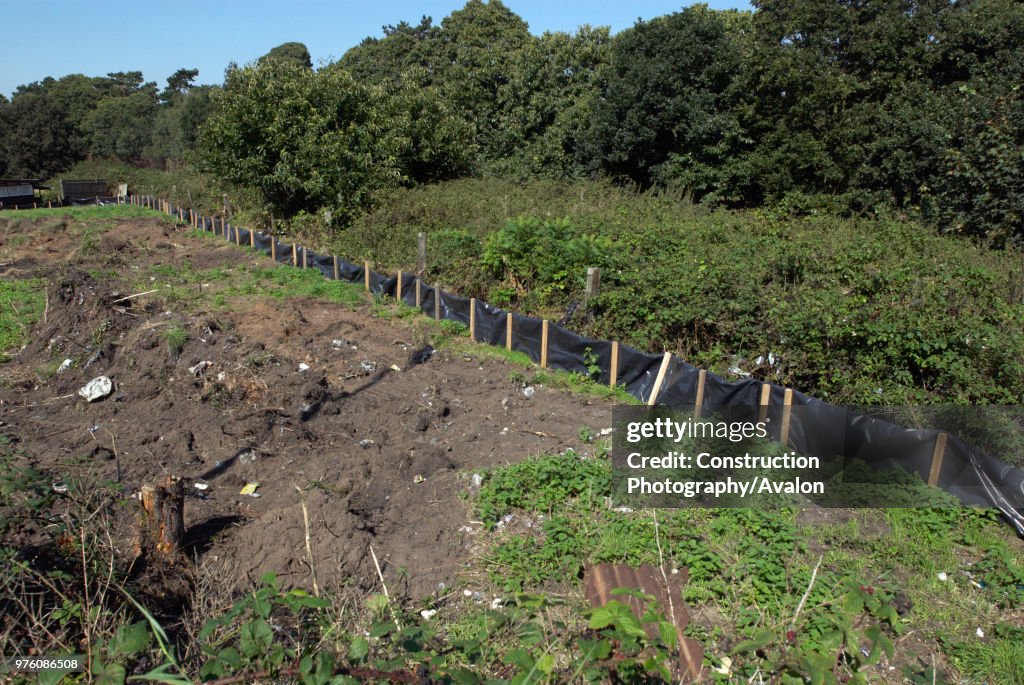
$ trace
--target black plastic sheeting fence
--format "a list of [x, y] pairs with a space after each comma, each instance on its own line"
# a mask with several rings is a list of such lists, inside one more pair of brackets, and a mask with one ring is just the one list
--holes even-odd
[[[939, 431], [904, 428], [887, 421], [818, 400], [797, 391], [791, 391], [792, 415], [787, 445], [806, 457], [861, 459], [877, 468], [896, 464], [927, 479], [932, 468]], [[1020, 534], [1024, 537], [1024, 471], [1004, 463], [953, 436], [948, 436], [935, 484], [967, 504], [997, 507]], [[397, 292], [399, 277], [382, 275], [340, 258], [319, 255], [262, 233], [225, 224], [215, 218], [198, 216], [194, 224], [227, 240], [273, 255], [276, 262], [318, 269], [327, 279], [334, 279], [336, 263], [339, 279], [367, 284], [370, 292], [391, 296], [415, 307], [417, 276], [403, 273], [401, 292]], [[475, 341], [506, 347], [508, 312], [480, 301], [459, 296], [420, 281], [420, 309], [426, 314], [469, 326], [472, 320]], [[548, 324], [547, 367], [587, 375], [597, 363], [602, 370], [596, 380], [609, 384], [613, 342], [588, 339], [554, 324]], [[665, 355], [647, 353], [619, 344], [617, 384], [644, 403], [651, 399]], [[701, 407], [757, 407], [764, 404], [762, 394], [765, 384], [752, 378], [731, 383], [709, 372], [705, 374]], [[656, 400], [675, 409], [693, 409], [697, 396], [701, 370], [676, 357], [670, 357]], [[512, 349], [527, 354], [535, 363], [541, 360], [543, 320], [513, 313]], [[786, 388], [769, 384], [768, 406], [777, 413], [785, 401]], [[135, 198], [137, 203], [160, 206], [155, 198]], [[180, 213], [178, 207], [166, 205], [171, 216]], [[190, 210], [181, 209], [183, 216], [195, 217]]]

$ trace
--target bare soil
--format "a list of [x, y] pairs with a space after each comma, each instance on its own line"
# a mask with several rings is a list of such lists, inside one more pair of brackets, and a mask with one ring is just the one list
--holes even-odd
[[[267, 572], [274, 572], [286, 587], [331, 588], [380, 589], [370, 550], [372, 546], [392, 595], [420, 597], [455, 583], [471, 552], [472, 538], [462, 531], [473, 518], [467, 501], [475, 470], [539, 454], [581, 448], [579, 429], [611, 426], [611, 404], [541, 387], [528, 399], [509, 373], [516, 367], [485, 355], [439, 352], [419, 360], [423, 345], [410, 328], [372, 315], [369, 307], [350, 308], [309, 298], [243, 297], [216, 308], [205, 297], [186, 305], [167, 297], [168, 286], [203, 290], [204, 284], [175, 286], [172, 278], [139, 288], [139, 276], [152, 266], [188, 263], [202, 269], [271, 262], [242, 249], [200, 236], [157, 219], [123, 220], [101, 235], [95, 246], [85, 250], [80, 225], [70, 217], [19, 222], [0, 233], [0, 278], [40, 277], [48, 283], [46, 313], [32, 331], [30, 343], [0, 368], [0, 431], [26, 452], [37, 467], [56, 481], [87, 476], [90, 482], [117, 481], [129, 495], [169, 474], [186, 479], [186, 553], [244, 591]], [[90, 404], [77, 391], [100, 374], [113, 379], [113, 393]], [[117, 544], [130, 555], [133, 519], [125, 515], [119, 524]], [[184, 329], [189, 336], [179, 352], [167, 343], [168, 330]], [[255, 496], [239, 494], [250, 483], [259, 483]], [[56, 372], [63, 359], [74, 359], [73, 367]], [[158, 292], [123, 300], [152, 287]]]

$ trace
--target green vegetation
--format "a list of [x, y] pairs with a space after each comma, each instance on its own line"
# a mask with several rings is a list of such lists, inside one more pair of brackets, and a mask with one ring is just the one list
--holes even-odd
[[[907, 666], [909, 678], [920, 671], [912, 654], [896, 653], [895, 642], [907, 632], [941, 643], [948, 659], [966, 677], [988, 678], [992, 682], [1015, 682], [1013, 602], [1024, 557], [1006, 529], [989, 510], [936, 509], [765, 511], [748, 509], [629, 511], [610, 508], [611, 474], [607, 460], [569, 453], [538, 457], [489, 471], [474, 502], [479, 517], [491, 531], [485, 539], [482, 557], [491, 583], [505, 591], [565, 588], [575, 585], [584, 565], [601, 562], [650, 563], [689, 568], [690, 580], [683, 590], [688, 604], [715, 618], [711, 629], [691, 627], [709, 650], [708, 665], [733, 678], [750, 679], [758, 670], [764, 678], [812, 677], [812, 682], [870, 682], [869, 667], [885, 655], [890, 663]], [[978, 628], [997, 637], [996, 643], [977, 638]], [[987, 562], [964, 562], [981, 554]]]
[[181, 326], [175, 325], [163, 332], [163, 337], [166, 344], [169, 355], [173, 358], [177, 358], [184, 348], [190, 336], [187, 330]]
[[570, 326], [592, 337], [619, 340], [641, 349], [667, 349], [730, 378], [729, 368], [793, 387], [835, 403], [868, 404], [979, 403], [1016, 404], [1024, 394], [1024, 350], [1021, 263], [1014, 254], [981, 249], [967, 240], [923, 233], [914, 223], [898, 219], [842, 219], [825, 214], [794, 218], [774, 212], [741, 213], [703, 209], [672, 193], [631, 193], [598, 183], [565, 184], [534, 182], [515, 187], [493, 181], [460, 181], [399, 192], [376, 211], [360, 219], [333, 247], [352, 258], [371, 254], [395, 268], [414, 269], [417, 231], [428, 232], [430, 280], [522, 312], [559, 319], [571, 302], [582, 302], [587, 266], [601, 267], [601, 293], [590, 305], [591, 322], [579, 311]]
[[43, 290], [44, 282], [40, 279], [11, 279], [0, 281], [0, 361], [6, 360], [6, 354], [15, 351], [28, 341], [31, 328], [42, 315], [45, 307], [45, 294]]
[[263, 216], [327, 236], [379, 202], [384, 191], [404, 185], [485, 174], [512, 179], [571, 179], [599, 176], [644, 187], [678, 188], [705, 205], [754, 208], [779, 205], [798, 213], [833, 211], [847, 215], [884, 216], [895, 208], [933, 228], [1003, 248], [1020, 237], [1024, 92], [1018, 87], [1024, 76], [1024, 7], [1013, 0], [866, 5], [817, 0], [761, 0], [752, 12], [718, 11], [701, 4], [641, 22], [615, 35], [580, 18], [579, 30], [531, 35], [524, 20], [499, 1], [471, 0], [435, 25], [431, 19], [398, 23], [348, 49], [339, 61], [313, 69], [309, 52], [301, 43], [284, 43], [247, 66], [228, 65], [223, 87], [194, 86], [197, 69], [177, 69], [162, 90], [133, 70], [96, 77], [72, 75], [25, 85], [0, 102], [0, 125], [9, 133], [0, 152], [0, 175], [50, 177], [89, 157], [174, 169], [188, 159], [251, 194]]

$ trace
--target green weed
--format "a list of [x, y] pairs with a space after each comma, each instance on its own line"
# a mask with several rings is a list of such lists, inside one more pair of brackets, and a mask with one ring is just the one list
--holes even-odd
[[45, 283], [40, 279], [6, 279], [0, 282], [0, 353], [14, 352], [27, 342], [31, 328], [40, 319], [45, 307]]
[[163, 336], [168, 352], [171, 357], [176, 358], [180, 355], [190, 337], [187, 329], [179, 325], [176, 325], [164, 331]]

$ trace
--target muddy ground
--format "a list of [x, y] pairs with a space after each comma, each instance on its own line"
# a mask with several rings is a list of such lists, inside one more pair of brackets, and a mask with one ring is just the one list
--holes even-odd
[[[391, 594], [420, 597], [456, 582], [472, 551], [474, 526], [468, 500], [475, 470], [539, 454], [582, 448], [579, 429], [611, 426], [610, 404], [540, 387], [528, 399], [511, 365], [481, 354], [442, 351], [418, 356], [426, 341], [407, 326], [374, 316], [369, 306], [350, 307], [309, 298], [233, 297], [215, 307], [211, 300], [218, 284], [184, 283], [169, 269], [154, 277], [152, 267], [190, 264], [193, 270], [269, 264], [271, 260], [155, 218], [112, 221], [107, 231], [90, 235], [76, 219], [16, 221], [0, 233], [0, 278], [44, 278], [47, 304], [27, 346], [0, 367], [0, 429], [53, 480], [117, 481], [128, 495], [171, 474], [186, 479], [186, 553], [242, 590], [272, 570], [286, 586], [311, 587], [314, 574], [321, 588], [380, 589], [370, 547], [378, 557]], [[77, 394], [81, 387], [100, 374], [114, 381], [110, 396], [90, 403]], [[131, 515], [119, 519], [115, 543], [128, 556], [133, 536]], [[181, 350], [173, 349], [174, 330], [188, 334]], [[247, 483], [259, 483], [255, 497], [239, 494]], [[308, 511], [309, 562], [302, 502]]]

